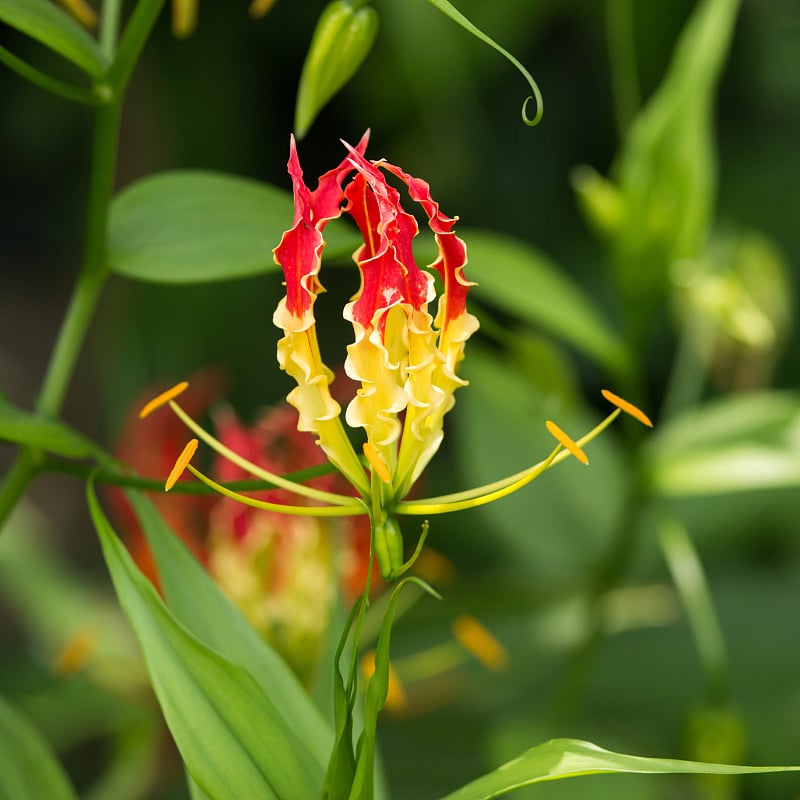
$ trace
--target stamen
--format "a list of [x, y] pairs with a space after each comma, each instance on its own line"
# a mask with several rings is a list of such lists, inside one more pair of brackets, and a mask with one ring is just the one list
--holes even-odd
[[608, 390], [604, 389], [601, 392], [602, 396], [608, 401], [643, 424], [649, 427], [653, 427], [653, 423], [646, 414], [634, 405]]
[[[399, 712], [405, 710], [408, 706], [408, 700], [403, 686], [393, 666], [390, 661], [389, 667], [388, 680], [388, 689], [385, 704], [385, 708], [390, 711]], [[363, 654], [361, 661], [361, 666], [362, 672], [366, 680], [369, 680], [375, 672], [375, 651], [371, 650]]]
[[370, 441], [363, 444], [363, 451], [373, 470], [383, 482], [387, 484], [391, 482], [391, 475], [377, 448]]
[[578, 444], [569, 437], [560, 427], [550, 420], [546, 420], [546, 425], [547, 429], [552, 436], [579, 461], [585, 465], [589, 464], [588, 459], [585, 453]]
[[[545, 460], [511, 476], [484, 486], [457, 493], [416, 500], [398, 502], [394, 509], [397, 514], [426, 515], [449, 513], [490, 503], [517, 491], [538, 477], [550, 467], [570, 457], [571, 453], [560, 443]], [[611, 425], [620, 414], [622, 409], [616, 408], [603, 420], [575, 443], [581, 447], [592, 441]]]
[[453, 623], [452, 627], [453, 633], [458, 642], [468, 650], [485, 666], [490, 670], [497, 671], [503, 670], [508, 666], [509, 656], [502, 644], [476, 619], [469, 615], [461, 615]]
[[560, 460], [558, 456], [570, 455], [560, 446], [555, 448], [546, 459], [527, 469], [499, 481], [462, 492], [418, 500], [404, 501], [396, 504], [395, 510], [398, 514], [427, 515], [449, 513], [488, 504], [517, 491], [537, 478], [552, 465]]
[[142, 420], [155, 410], [176, 397], [185, 391], [189, 385], [187, 381], [182, 381], [151, 400], [139, 411], [139, 416]]
[[165, 482], [165, 491], [169, 491], [173, 487], [185, 470], [196, 451], [199, 443], [197, 439], [193, 438], [187, 444], [180, 455]]
[[[313, 488], [293, 481], [258, 467], [224, 445], [204, 429], [196, 422], [175, 402], [169, 400], [171, 409], [192, 432], [223, 457], [235, 464], [248, 473], [276, 487], [282, 488], [305, 497], [327, 503], [352, 506], [353, 498]], [[359, 510], [355, 513], [364, 513]]]
[[189, 463], [187, 469], [198, 479], [216, 492], [245, 505], [252, 507], [294, 516], [326, 517], [356, 516], [368, 513], [366, 506], [359, 498], [350, 498], [334, 494], [330, 495], [347, 504], [343, 505], [314, 506], [308, 505], [289, 505], [264, 501], [236, 492], [215, 481], [198, 470]]

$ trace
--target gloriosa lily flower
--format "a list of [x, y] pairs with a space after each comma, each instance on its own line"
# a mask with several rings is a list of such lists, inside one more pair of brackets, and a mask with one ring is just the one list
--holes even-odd
[[[471, 285], [463, 276], [467, 248], [452, 230], [455, 220], [443, 215], [430, 195], [428, 184], [385, 162], [370, 163], [363, 157], [366, 137], [338, 167], [322, 176], [314, 193], [305, 186], [294, 143], [288, 167], [294, 183], [295, 223], [275, 250], [276, 261], [283, 268], [287, 291], [273, 318], [285, 335], [278, 345], [278, 362], [299, 384], [287, 397], [300, 413], [300, 428], [317, 433], [321, 447], [355, 487], [368, 494], [364, 470], [343, 429], [339, 407], [330, 396], [331, 371], [321, 362], [312, 307], [322, 287], [319, 281], [324, 226], [344, 210], [354, 218], [365, 241], [354, 255], [361, 277], [360, 289], [344, 310], [344, 317], [354, 325], [355, 341], [349, 348], [344, 371], [362, 386], [347, 407], [346, 420], [349, 426], [365, 428], [364, 451], [387, 501], [404, 497], [441, 444], [444, 414], [453, 406], [455, 388], [466, 383], [455, 375], [467, 339], [479, 327], [476, 319], [466, 311], [466, 295]], [[432, 267], [438, 271], [444, 285], [435, 320], [427, 308], [436, 295], [433, 276], [416, 265], [411, 247], [418, 230], [415, 218], [401, 207], [399, 192], [386, 182], [383, 169], [406, 183], [410, 196], [424, 208], [440, 252]], [[354, 178], [343, 191], [340, 183], [355, 170]]]
[[[427, 523], [413, 557], [404, 563], [402, 538], [395, 515], [434, 515], [481, 505], [511, 494], [569, 455], [589, 463], [582, 448], [624, 411], [648, 425], [650, 421], [640, 410], [608, 391], [603, 394], [616, 407], [605, 420], [576, 442], [549, 420], [546, 426], [558, 443], [543, 461], [497, 482], [468, 491], [427, 499], [407, 499], [408, 493], [443, 441], [443, 418], [454, 405], [454, 391], [467, 383], [456, 374], [467, 340], [478, 329], [477, 319], [466, 310], [467, 295], [473, 284], [465, 277], [466, 247], [453, 231], [456, 220], [443, 214], [431, 195], [428, 183], [387, 162], [366, 160], [367, 134], [338, 166], [322, 175], [313, 192], [305, 183], [293, 139], [288, 166], [293, 183], [295, 208], [293, 224], [273, 251], [285, 277], [286, 293], [275, 312], [273, 321], [285, 334], [278, 344], [278, 363], [298, 384], [286, 398], [299, 412], [298, 430], [312, 432], [331, 463], [345, 476], [359, 494], [356, 498], [315, 490], [260, 469], [216, 441], [173, 401], [182, 386], [155, 399], [143, 411], [143, 415], [166, 402], [197, 436], [252, 475], [321, 504], [313, 506], [265, 503], [231, 491], [188, 464], [198, 443], [190, 441], [167, 482], [168, 488], [185, 468], [214, 489], [247, 504], [291, 514], [338, 516], [369, 514], [373, 549], [385, 579], [395, 579], [406, 571], [418, 555], [427, 531]], [[332, 370], [321, 361], [313, 305], [324, 288], [319, 280], [326, 224], [344, 213], [351, 215], [364, 239], [354, 255], [362, 285], [342, 313], [354, 328], [354, 342], [346, 348], [345, 372], [360, 385], [343, 415], [348, 427], [364, 429], [363, 460], [354, 448], [342, 422], [341, 407], [331, 395]], [[437, 300], [434, 275], [416, 264], [411, 247], [419, 229], [414, 217], [401, 206], [400, 192], [386, 181], [387, 173], [406, 187], [410, 199], [421, 206], [438, 247], [438, 256], [430, 266], [438, 275], [442, 286]], [[435, 315], [428, 307], [436, 300]]]

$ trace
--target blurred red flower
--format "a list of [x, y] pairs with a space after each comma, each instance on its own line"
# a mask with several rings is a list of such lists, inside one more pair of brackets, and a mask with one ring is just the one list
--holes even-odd
[[[176, 535], [193, 551], [219, 585], [302, 678], [309, 679], [318, 658], [339, 590], [348, 604], [363, 591], [369, 564], [370, 529], [368, 516], [337, 518], [292, 517], [246, 506], [219, 495], [185, 494], [176, 491], [148, 493], [150, 498]], [[297, 431], [297, 411], [285, 403], [265, 411], [251, 427], [243, 424], [229, 407], [217, 406], [211, 414], [217, 438], [225, 445], [271, 473], [285, 474], [328, 463], [313, 434]], [[142, 476], [161, 479], [166, 476], [185, 444], [185, 427], [172, 413], [152, 414], [144, 424], [138, 417], [139, 399], [127, 416], [114, 453]], [[157, 570], [142, 530], [123, 492], [112, 488], [110, 502], [118, 524], [139, 567], [158, 586]], [[191, 390], [185, 393], [182, 404], [194, 418], [204, 415], [222, 396], [225, 382], [216, 371], [206, 370], [191, 378]], [[307, 483], [317, 488], [347, 494], [354, 490], [338, 472], [320, 475]], [[217, 480], [226, 483], [250, 477], [227, 459], [217, 458], [211, 470]], [[281, 488], [252, 493], [260, 499], [286, 503], [290, 494]], [[140, 399], [152, 397], [152, 388], [143, 393]], [[380, 581], [375, 570], [373, 586]]]

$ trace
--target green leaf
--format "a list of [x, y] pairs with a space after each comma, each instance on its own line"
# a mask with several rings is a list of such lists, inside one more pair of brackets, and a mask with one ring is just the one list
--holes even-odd
[[194, 781], [189, 774], [187, 777], [187, 781], [189, 790], [190, 800], [209, 800], [208, 796]]
[[[110, 219], [108, 250], [109, 267], [119, 274], [139, 280], [171, 284], [194, 283], [235, 279], [278, 270], [271, 253], [293, 221], [293, 202], [290, 192], [263, 183], [226, 174], [200, 171], [174, 171], [147, 177], [124, 189], [113, 201]], [[338, 226], [330, 229], [326, 253], [335, 255], [353, 249], [358, 241], [348, 230]]]
[[[362, 596], [354, 605], [342, 629], [333, 659], [333, 707], [335, 731], [335, 739], [327, 769], [322, 796], [323, 800], [337, 800], [346, 796], [349, 792], [355, 772], [356, 760], [353, 747], [354, 705], [356, 696], [358, 672], [357, 657], [361, 628], [365, 611], [365, 601]], [[348, 653], [349, 669], [346, 683], [341, 667], [342, 657], [346, 649]], [[352, 630], [353, 640], [348, 650], [348, 642]]]
[[29, 720], [13, 709], [0, 698], [0, 781], [0, 797], [16, 800], [77, 800], [77, 796], [48, 745]]
[[322, 770], [305, 745], [288, 726], [248, 671], [203, 644], [176, 620], [161, 600], [150, 582], [143, 576], [114, 532], [99, 505], [92, 484], [86, 488], [89, 508], [118, 597], [139, 639], [147, 664], [153, 687], [171, 732], [191, 776], [211, 800], [235, 800], [246, 797], [285, 800], [305, 800], [319, 795], [322, 784]]
[[108, 65], [96, 41], [66, 12], [53, 3], [42, 0], [0, 0], [0, 20], [33, 38], [70, 61], [95, 78], [103, 78]]
[[663, 81], [630, 127], [611, 174], [619, 191], [598, 181], [589, 170], [574, 174], [580, 200], [590, 221], [609, 237], [616, 277], [638, 331], [645, 329], [667, 290], [670, 266], [678, 259], [698, 257], [705, 244], [713, 215], [716, 186], [716, 156], [713, 138], [714, 94], [723, 69], [741, 0], [703, 0], [696, 5], [680, 37]]
[[387, 698], [389, 683], [391, 633], [398, 601], [403, 588], [412, 583], [433, 595], [438, 597], [432, 589], [419, 579], [412, 577], [403, 580], [397, 584], [393, 591], [383, 619], [375, 654], [374, 670], [367, 686], [364, 707], [364, 727], [358, 742], [356, 768], [353, 784], [349, 796], [350, 800], [372, 800], [374, 794], [376, 738], [378, 714], [384, 706]]
[[516, 759], [509, 762], [448, 795], [441, 800], [489, 800], [525, 786], [541, 782], [601, 773], [669, 774], [710, 774], [725, 775], [800, 771], [800, 767], [757, 767], [715, 764], [680, 760], [641, 757], [611, 752], [589, 742], [571, 739], [555, 739], [532, 748]]
[[137, 492], [129, 492], [128, 497], [133, 506], [154, 556], [167, 605], [178, 621], [200, 640], [232, 661], [242, 665], [256, 680], [281, 717], [311, 752], [319, 765], [324, 766], [327, 761], [333, 739], [331, 731], [294, 675], [285, 663], [254, 629], [179, 539], [175, 536], [150, 502]]
[[647, 452], [651, 479], [657, 491], [665, 496], [691, 496], [735, 492], [748, 490], [800, 486], [800, 396], [792, 393], [765, 392], [719, 399], [697, 410], [686, 413], [660, 428], [650, 442]]
[[0, 439], [44, 450], [59, 456], [78, 459], [98, 455], [101, 451], [93, 442], [63, 423], [52, 419], [42, 418], [5, 403], [0, 403]]
[[467, 230], [461, 234], [467, 243], [469, 261], [465, 273], [469, 279], [478, 282], [471, 297], [485, 300], [533, 325], [537, 326], [573, 345], [614, 371], [624, 370], [628, 363], [628, 354], [624, 344], [598, 313], [588, 297], [550, 260], [534, 248], [512, 238], [488, 232]]

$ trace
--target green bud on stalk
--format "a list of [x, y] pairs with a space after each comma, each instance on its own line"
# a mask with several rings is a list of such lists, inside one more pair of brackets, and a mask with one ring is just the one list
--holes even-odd
[[376, 11], [358, 0], [333, 0], [324, 10], [317, 23], [303, 68], [298, 89], [294, 128], [297, 139], [304, 137], [319, 112], [327, 103], [352, 77], [368, 54], [377, 33], [378, 16]]
[[378, 562], [381, 574], [384, 580], [391, 581], [398, 577], [404, 570], [405, 566], [403, 558], [403, 538], [398, 522], [394, 517], [388, 516], [382, 524], [375, 524], [373, 528], [373, 546]]

